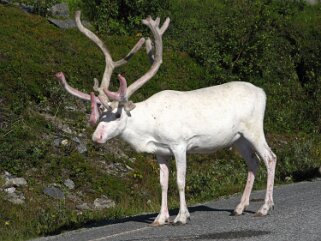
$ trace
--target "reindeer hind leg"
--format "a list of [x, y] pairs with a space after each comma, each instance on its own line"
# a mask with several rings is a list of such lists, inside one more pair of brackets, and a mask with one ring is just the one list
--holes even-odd
[[241, 215], [246, 208], [249, 204], [249, 200], [250, 196], [253, 186], [255, 178], [256, 173], [259, 165], [259, 160], [256, 155], [253, 147], [249, 141], [248, 141], [243, 137], [240, 138], [240, 139], [236, 141], [233, 145], [238, 151], [241, 155], [246, 161], [247, 166], [248, 170], [248, 174], [246, 184], [240, 202], [234, 210], [233, 214], [236, 215]]
[[[274, 154], [270, 148], [267, 143], [263, 132], [263, 128], [258, 132], [247, 132], [244, 136], [252, 145], [256, 152], [265, 164], [267, 171], [267, 185], [265, 198], [264, 203], [256, 213], [256, 216], [263, 216], [267, 215], [268, 211], [274, 206], [273, 197], [273, 193], [275, 173], [276, 163], [277, 159], [275, 154]], [[258, 135], [254, 135], [251, 133], [258, 133]]]

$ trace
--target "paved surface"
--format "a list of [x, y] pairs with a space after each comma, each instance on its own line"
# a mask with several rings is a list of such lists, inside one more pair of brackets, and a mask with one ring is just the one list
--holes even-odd
[[153, 241], [214, 240], [271, 241], [321, 241], [321, 179], [310, 182], [305, 182], [277, 187], [275, 189], [275, 210], [271, 212], [268, 216], [262, 218], [253, 217], [254, 212], [259, 208], [263, 201], [264, 195], [263, 191], [254, 192], [251, 197], [251, 204], [247, 211], [244, 215], [236, 217], [230, 215], [233, 209], [237, 204], [239, 200], [240, 196], [233, 196], [227, 199], [222, 199], [189, 208], [191, 215], [191, 222], [186, 225], [176, 226], [171, 225], [155, 228], [149, 226], [156, 214], [139, 216], [121, 220], [117, 223], [97, 226], [64, 233], [60, 235], [37, 239], [37, 241], [46, 241], [50, 240], [61, 241], [103, 241], [107, 240], [118, 241]]

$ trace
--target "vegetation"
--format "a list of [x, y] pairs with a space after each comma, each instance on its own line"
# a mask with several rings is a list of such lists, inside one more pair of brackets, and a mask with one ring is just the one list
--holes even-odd
[[[5, 193], [0, 190], [0, 240], [24, 240], [32, 237], [54, 233], [82, 226], [89, 222], [112, 219], [143, 212], [159, 212], [160, 190], [158, 183], [158, 166], [152, 155], [135, 153], [121, 141], [115, 140], [103, 146], [96, 146], [90, 140], [92, 129], [87, 124], [89, 109], [88, 104], [69, 96], [58, 84], [54, 77], [55, 72], [63, 71], [72, 85], [88, 92], [92, 89], [93, 78], [102, 76], [104, 61], [102, 54], [93, 44], [76, 30], [61, 31], [49, 24], [43, 17], [26, 14], [16, 8], [0, 4], [0, 174], [6, 171], [26, 179], [29, 186], [20, 189], [26, 197], [26, 203], [20, 206], [14, 205], [5, 200]], [[309, 6], [300, 1], [253, 1], [239, 0], [234, 2], [219, 0], [191, 1], [184, 0], [160, 1], [139, 1], [140, 4], [148, 4], [137, 10], [135, 1], [94, 1], [96, 5], [88, 5], [89, 1], [70, 1], [70, 6], [82, 6], [90, 19], [93, 6], [101, 9], [101, 13], [92, 19], [115, 59], [123, 57], [140, 37], [142, 29], [137, 28], [139, 18], [149, 12], [171, 16], [172, 22], [164, 40], [164, 63], [156, 76], [132, 97], [134, 101], [140, 101], [163, 89], [189, 90], [233, 80], [249, 81], [264, 88], [267, 93], [268, 102], [265, 122], [268, 142], [278, 157], [276, 183], [282, 183], [303, 180], [311, 177], [315, 169], [321, 166], [321, 118], [320, 113], [321, 99], [320, 95], [321, 77], [321, 5]], [[199, 202], [242, 191], [246, 176], [246, 168], [243, 160], [235, 152], [226, 150], [210, 155], [193, 155], [188, 158], [187, 197], [189, 204]], [[90, 202], [105, 194], [116, 202], [116, 207], [103, 211], [80, 211], [75, 208], [79, 201]], [[126, 72], [129, 80], [134, 80], [148, 69], [149, 62], [143, 50], [120, 72]], [[65, 200], [55, 200], [44, 195], [42, 189], [53, 184], [60, 186], [66, 194]], [[170, 207], [177, 207], [178, 200], [175, 179], [174, 163], [170, 177]], [[265, 169], [262, 165], [254, 188], [263, 188], [265, 184]], [[69, 177], [77, 184], [75, 190], [68, 190], [62, 183]], [[87, 151], [79, 154], [77, 138], [86, 145]], [[128, 5], [126, 13], [119, 13], [119, 3]], [[52, 1], [36, 1], [46, 7]], [[111, 13], [106, 8], [107, 4], [114, 4]], [[66, 145], [61, 145], [61, 140], [66, 140]], [[103, 28], [110, 36], [104, 35]]]

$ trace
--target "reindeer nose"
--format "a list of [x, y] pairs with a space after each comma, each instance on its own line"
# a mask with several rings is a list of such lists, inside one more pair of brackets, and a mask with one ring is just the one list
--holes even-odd
[[97, 143], [104, 143], [103, 140], [103, 138], [102, 133], [96, 133], [98, 134], [94, 133], [92, 137], [92, 140]]

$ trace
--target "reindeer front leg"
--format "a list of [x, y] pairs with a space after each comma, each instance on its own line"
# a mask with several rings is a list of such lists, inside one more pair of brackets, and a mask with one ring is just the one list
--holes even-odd
[[168, 185], [169, 177], [169, 165], [168, 160], [169, 162], [170, 157], [157, 155], [156, 157], [158, 162], [160, 166], [160, 182], [162, 193], [161, 209], [159, 214], [156, 218], [152, 224], [152, 226], [158, 226], [163, 225], [169, 222], [169, 214], [167, 200]]
[[174, 224], [186, 224], [190, 218], [190, 215], [186, 204], [185, 193], [186, 170], [186, 148], [181, 147], [174, 151], [174, 157], [175, 155], [177, 174], [177, 184], [179, 192], [180, 202], [180, 207], [179, 212], [177, 216], [174, 221]]

